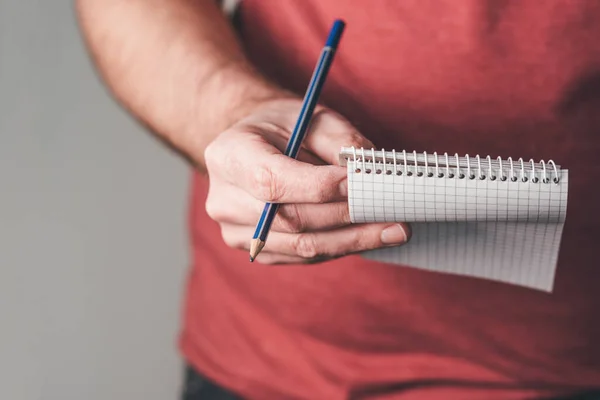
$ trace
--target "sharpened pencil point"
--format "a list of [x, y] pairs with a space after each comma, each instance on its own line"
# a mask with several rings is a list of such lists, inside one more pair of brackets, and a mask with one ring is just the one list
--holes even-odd
[[265, 244], [265, 242], [259, 239], [254, 239], [251, 241], [250, 250], [250, 261], [253, 262], [263, 248]]

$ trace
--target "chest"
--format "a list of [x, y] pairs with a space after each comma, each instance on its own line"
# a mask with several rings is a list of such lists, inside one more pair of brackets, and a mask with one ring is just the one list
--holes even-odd
[[304, 91], [331, 20], [337, 17], [345, 18], [348, 26], [322, 97], [323, 102], [342, 113], [379, 147], [443, 153], [553, 160], [571, 171], [569, 204], [576, 204], [582, 224], [600, 199], [600, 190], [595, 189], [595, 178], [600, 172], [600, 164], [596, 161], [600, 149], [600, 2], [593, 0], [550, 0], [542, 2], [465, 0], [460, 2], [448, 0], [408, 1], [357, 1], [290, 1], [277, 7], [261, 2], [248, 0], [242, 35], [251, 59], [271, 78], [300, 94]]

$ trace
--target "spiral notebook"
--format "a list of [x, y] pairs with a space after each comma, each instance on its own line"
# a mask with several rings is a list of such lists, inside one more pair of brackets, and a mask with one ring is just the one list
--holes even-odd
[[363, 256], [377, 261], [497, 281], [549, 292], [553, 290], [554, 278], [567, 209], [568, 171], [550, 160], [539, 162], [486, 157], [389, 151], [370, 149], [342, 148], [339, 162], [347, 166], [349, 211], [353, 223], [382, 222], [411, 222], [412, 239], [406, 245], [365, 252]]

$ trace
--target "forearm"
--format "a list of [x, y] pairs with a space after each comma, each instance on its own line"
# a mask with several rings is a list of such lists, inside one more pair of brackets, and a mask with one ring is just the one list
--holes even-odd
[[77, 7], [79, 19], [86, 41], [100, 73], [115, 96], [124, 106], [161, 138], [202, 169], [204, 165], [204, 149], [219, 133], [249, 111], [253, 104], [262, 100], [280, 95], [280, 90], [268, 83], [254, 71], [245, 58], [232, 29], [213, 0], [77, 0]]

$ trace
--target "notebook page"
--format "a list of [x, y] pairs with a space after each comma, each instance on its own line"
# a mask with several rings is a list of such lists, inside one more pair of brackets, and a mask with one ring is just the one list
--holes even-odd
[[384, 262], [416, 267], [436, 271], [494, 280], [547, 291], [552, 290], [561, 237], [567, 208], [568, 170], [559, 170], [558, 182], [531, 181], [535, 175], [529, 175], [523, 170], [516, 181], [493, 179], [476, 173], [475, 179], [440, 176], [440, 172], [415, 166], [398, 175], [380, 164], [367, 174], [364, 163], [348, 160], [349, 210], [353, 222], [411, 222], [413, 233], [411, 241], [404, 246], [383, 249], [364, 253], [365, 257]]

